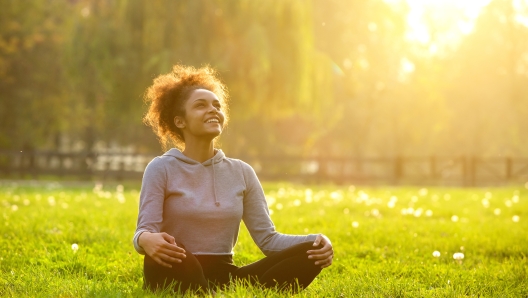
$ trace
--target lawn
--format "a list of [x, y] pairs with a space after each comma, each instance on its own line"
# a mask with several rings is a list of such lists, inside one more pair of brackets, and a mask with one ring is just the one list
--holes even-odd
[[[449, 297], [472, 296], [495, 297], [528, 297], [528, 191], [525, 186], [496, 188], [446, 188], [326, 186], [283, 184], [263, 184], [277, 230], [289, 234], [325, 233], [333, 242], [335, 253], [334, 264], [323, 271], [310, 287], [296, 296], [301, 297]], [[0, 296], [15, 297], [94, 297], [163, 296], [167, 293], [151, 294], [142, 290], [142, 257], [135, 252], [131, 243], [137, 216], [139, 184], [120, 185], [41, 183], [4, 183], [0, 185]], [[262, 255], [243, 227], [235, 252], [235, 264], [244, 265], [259, 259]], [[272, 290], [266, 291], [238, 284], [218, 291], [217, 297], [288, 297]]]

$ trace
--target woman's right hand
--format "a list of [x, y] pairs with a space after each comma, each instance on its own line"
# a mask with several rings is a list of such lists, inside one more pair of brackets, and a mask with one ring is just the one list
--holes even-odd
[[159, 264], [165, 267], [172, 268], [172, 265], [169, 263], [181, 263], [182, 259], [186, 258], [185, 251], [183, 248], [177, 246], [174, 238], [165, 232], [159, 233], [144, 232], [139, 236], [138, 243], [145, 251], [148, 256], [149, 256]]

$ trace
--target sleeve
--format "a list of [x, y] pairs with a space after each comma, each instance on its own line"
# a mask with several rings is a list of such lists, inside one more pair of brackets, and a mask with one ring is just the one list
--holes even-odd
[[167, 180], [166, 173], [163, 163], [159, 158], [154, 158], [147, 166], [143, 174], [142, 185], [140, 193], [139, 214], [138, 213], [137, 227], [133, 239], [134, 248], [139, 253], [144, 255], [146, 253], [138, 243], [138, 239], [142, 232], [148, 232], [156, 233], [160, 232], [163, 216], [163, 207]]
[[253, 169], [247, 164], [241, 162], [246, 188], [243, 201], [244, 206], [243, 211], [243, 220], [252, 238], [262, 252], [267, 256], [296, 244], [309, 241], [315, 241], [317, 234], [301, 235], [290, 235], [277, 232], [269, 214], [269, 211], [262, 187]]

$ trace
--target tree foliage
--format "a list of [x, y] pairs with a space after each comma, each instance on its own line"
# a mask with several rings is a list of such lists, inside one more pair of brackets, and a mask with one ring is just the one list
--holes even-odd
[[143, 92], [156, 75], [169, 71], [176, 62], [198, 66], [208, 64], [217, 68], [230, 90], [231, 125], [222, 136], [222, 147], [232, 155], [286, 153], [373, 156], [445, 154], [528, 155], [528, 27], [519, 20], [528, 15], [527, 6], [523, 1], [495, 0], [485, 7], [479, 16], [472, 31], [453, 47], [443, 47], [434, 55], [427, 50], [450, 38], [431, 23], [432, 42], [424, 46], [406, 40], [408, 6], [402, 1], [366, 0], [362, 1], [318, 0], [221, 1], [217, 0], [178, 1], [78, 0], [70, 1], [6, 1], [0, 11], [0, 148], [59, 148], [64, 140], [70, 140], [70, 150], [95, 150], [102, 143], [133, 147], [141, 151], [160, 150], [153, 134], [140, 121], [146, 108], [142, 102]]

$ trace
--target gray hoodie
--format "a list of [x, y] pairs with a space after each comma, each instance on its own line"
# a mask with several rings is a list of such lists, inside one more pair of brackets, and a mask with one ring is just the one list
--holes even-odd
[[222, 151], [218, 150], [213, 158], [201, 163], [185, 156], [178, 149], [171, 149], [163, 155], [155, 158], [146, 166], [142, 183], [137, 227], [133, 240], [136, 251], [141, 254], [146, 253], [138, 244], [138, 238], [141, 233], [146, 231], [154, 233], [165, 232], [175, 238], [177, 244], [183, 244], [188, 252], [197, 255], [232, 255], [234, 246], [237, 241], [240, 223], [243, 220], [253, 240], [264, 254], [268, 255], [298, 243], [315, 240], [316, 234], [303, 236], [282, 234], [277, 232], [271, 219], [262, 187], [253, 169], [248, 164], [237, 159], [226, 158]]

